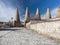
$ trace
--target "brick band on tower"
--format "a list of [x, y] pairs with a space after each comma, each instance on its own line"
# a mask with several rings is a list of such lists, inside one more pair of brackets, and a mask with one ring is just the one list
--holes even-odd
[[15, 27], [19, 26], [17, 27], [21, 26], [21, 24], [19, 16], [18, 8], [16, 8], [16, 14], [14, 18], [13, 26]]
[[57, 11], [57, 18], [60, 18], [60, 6]]
[[39, 9], [37, 8], [35, 19], [36, 20], [41, 20], [40, 13]]
[[25, 21], [25, 22], [29, 22], [30, 20], [29, 11], [27, 6], [26, 10]]
[[47, 9], [46, 16], [46, 20], [51, 19], [50, 9], [48, 7]]

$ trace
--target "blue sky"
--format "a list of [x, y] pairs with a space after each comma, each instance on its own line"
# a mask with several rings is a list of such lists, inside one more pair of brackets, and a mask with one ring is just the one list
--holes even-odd
[[46, 9], [49, 7], [50, 8], [52, 17], [56, 17], [57, 10], [60, 5], [60, 0], [0, 0], [0, 21], [8, 21], [12, 19], [10, 18], [15, 16], [16, 9], [18, 6], [19, 11], [19, 15], [21, 19], [22, 20], [23, 20], [25, 15], [25, 10], [27, 6], [29, 9], [30, 14], [31, 16], [35, 16], [36, 10], [38, 7], [40, 10], [40, 14], [42, 18], [45, 18]]

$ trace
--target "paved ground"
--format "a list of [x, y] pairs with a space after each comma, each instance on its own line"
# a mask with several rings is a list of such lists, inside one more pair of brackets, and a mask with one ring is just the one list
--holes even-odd
[[5, 30], [0, 31], [0, 45], [60, 45], [60, 43], [56, 41], [46, 37], [42, 35], [37, 34], [36, 32], [32, 32], [31, 30], [28, 30], [24, 28], [18, 28], [20, 29], [16, 28], [18, 29], [14, 28], [12, 29], [17, 29], [15, 31], [7, 30], [3, 31]]

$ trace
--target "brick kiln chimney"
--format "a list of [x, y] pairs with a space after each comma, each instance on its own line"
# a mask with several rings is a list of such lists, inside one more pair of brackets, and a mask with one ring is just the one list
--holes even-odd
[[50, 9], [48, 7], [47, 9], [46, 16], [46, 20], [51, 19]]
[[26, 13], [24, 22], [24, 26], [26, 26], [26, 23], [30, 21], [30, 19], [28, 7], [26, 9]]
[[40, 13], [39, 9], [37, 8], [35, 19], [37, 20], [41, 20]]
[[26, 10], [25, 21], [25, 22], [29, 22], [30, 20], [29, 11], [27, 6]]
[[57, 18], [60, 18], [60, 6], [57, 11]]
[[18, 8], [16, 8], [16, 14], [14, 18], [13, 26], [15, 26], [16, 27], [21, 25], [20, 19], [19, 16]]

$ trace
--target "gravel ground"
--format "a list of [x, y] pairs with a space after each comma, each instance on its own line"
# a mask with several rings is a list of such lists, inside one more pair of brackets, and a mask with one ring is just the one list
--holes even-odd
[[28, 30], [24, 28], [19, 28], [21, 29], [13, 31], [9, 30], [4, 30], [6, 31], [2, 30], [4, 31], [0, 31], [0, 45], [60, 45], [60, 43], [56, 41], [42, 35], [37, 34], [36, 32], [32, 32], [31, 30]]

